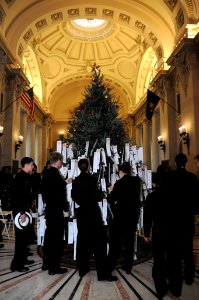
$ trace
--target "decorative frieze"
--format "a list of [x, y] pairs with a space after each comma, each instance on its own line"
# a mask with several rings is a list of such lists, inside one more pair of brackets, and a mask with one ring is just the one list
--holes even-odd
[[113, 10], [105, 9], [104, 8], [102, 12], [103, 16], [104, 16], [113, 18], [114, 14]]
[[160, 60], [163, 56], [162, 50], [161, 46], [158, 46], [158, 48], [156, 50], [157, 55]]
[[33, 35], [32, 29], [29, 29], [25, 34], [23, 37], [24, 41], [27, 42], [28, 42]]
[[143, 32], [146, 26], [141, 22], [137, 20], [136, 19], [135, 26], [141, 30]]
[[130, 16], [129, 16], [125, 14], [121, 13], [120, 12], [119, 19], [124, 22], [129, 24], [130, 20]]
[[38, 30], [42, 29], [47, 26], [47, 22], [46, 19], [43, 19], [41, 20], [36, 23], [35, 24], [35, 25], [37, 29]]
[[95, 8], [85, 8], [85, 14], [87, 15], [96, 16], [97, 12], [97, 9]]
[[58, 21], [63, 19], [63, 17], [62, 12], [57, 12], [59, 13], [55, 13], [51, 15], [51, 19], [53, 22]]
[[79, 16], [79, 9], [75, 8], [77, 9], [69, 9], [68, 11], [68, 15], [71, 17]]
[[148, 34], [150, 39], [152, 40], [153, 44], [155, 44], [157, 40], [157, 38], [152, 32], [148, 32], [150, 33]]
[[180, 8], [175, 19], [176, 19], [176, 23], [178, 28], [181, 28], [184, 24], [184, 14], [182, 9]]
[[4, 22], [5, 18], [6, 15], [4, 10], [2, 6], [0, 4], [0, 26], [2, 26]]
[[18, 56], [21, 57], [22, 57], [24, 50], [23, 46], [22, 45], [21, 43], [18, 48]]
[[164, 0], [164, 1], [171, 11], [173, 11], [177, 3], [177, 0]]

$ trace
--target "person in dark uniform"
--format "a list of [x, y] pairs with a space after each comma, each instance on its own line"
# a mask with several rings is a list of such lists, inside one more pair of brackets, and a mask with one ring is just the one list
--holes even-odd
[[[30, 174], [33, 168], [33, 159], [29, 157], [24, 157], [21, 161], [21, 168], [20, 172], [15, 175], [14, 184], [12, 192], [13, 202], [13, 214], [14, 218], [18, 213], [21, 213], [21, 218], [22, 222], [25, 222], [27, 217], [25, 212], [31, 212], [32, 198], [32, 191]], [[28, 237], [30, 224], [24, 229], [19, 229], [15, 224], [15, 250], [14, 257], [11, 263], [10, 267], [11, 271], [25, 272], [29, 270], [29, 268], [25, 266], [34, 263], [33, 259], [29, 261], [27, 259], [27, 255]]]
[[[195, 270], [194, 263], [193, 247], [194, 221], [194, 207], [195, 203], [197, 179], [196, 175], [186, 170], [187, 156], [180, 152], [175, 158], [177, 169], [168, 173], [162, 181], [160, 186], [159, 193], [156, 198], [156, 204], [153, 205], [154, 209], [153, 213], [156, 217], [153, 218], [153, 233], [155, 233], [153, 244], [156, 248], [157, 259], [159, 256], [162, 260], [156, 263], [156, 275], [153, 272], [153, 276], [156, 276], [156, 284], [159, 282], [159, 288], [162, 292], [161, 297], [169, 289], [176, 298], [181, 296], [183, 280], [182, 267], [182, 261], [184, 264], [184, 274], [185, 282], [189, 285], [193, 283]], [[160, 264], [164, 261], [163, 255], [166, 256], [166, 276], [165, 281], [161, 287], [160, 276], [161, 274], [157, 270], [161, 268]], [[147, 238], [150, 230], [145, 227], [145, 234]], [[168, 280], [168, 285], [166, 288], [166, 280]], [[162, 252], [162, 258], [160, 256]]]
[[140, 213], [140, 204], [141, 180], [136, 176], [132, 176], [131, 173], [132, 172], [130, 164], [128, 162], [124, 162], [123, 164], [119, 166], [119, 175], [120, 179], [116, 182], [113, 188], [111, 186], [109, 189], [109, 193], [107, 197], [107, 201], [113, 206], [114, 205], [113, 215], [113, 219], [110, 228], [109, 252], [108, 255], [108, 269], [110, 273], [115, 269], [117, 261], [122, 250], [124, 247], [124, 261], [122, 269], [126, 271], [129, 274], [133, 265], [134, 259], [134, 248], [135, 234]]
[[0, 196], [2, 209], [7, 211], [12, 210], [12, 206], [11, 193], [13, 187], [14, 179], [11, 173], [11, 167], [9, 166], [4, 166], [1, 171], [0, 174]]
[[[177, 168], [172, 177], [169, 183], [171, 183], [170, 187], [172, 194], [170, 201], [173, 213], [173, 219], [175, 222], [175, 230], [172, 230], [173, 236], [174, 240], [181, 246], [180, 248], [184, 265], [184, 275], [185, 283], [189, 285], [193, 284], [195, 272], [195, 267], [193, 249], [193, 238], [195, 230], [195, 215], [194, 217], [195, 209], [195, 205], [197, 197], [197, 176], [194, 174], [186, 170], [187, 158], [185, 154], [181, 153], [176, 156], [175, 161]], [[177, 235], [177, 240], [173, 235]], [[171, 186], [173, 181], [173, 187]], [[175, 212], [178, 214], [175, 216]]]
[[91, 254], [94, 254], [95, 261], [98, 280], [103, 280], [114, 281], [116, 278], [113, 276], [106, 274], [105, 265], [107, 248], [106, 229], [104, 225], [100, 208], [98, 202], [102, 201], [102, 196], [98, 186], [97, 178], [93, 176], [89, 173], [89, 163], [87, 159], [79, 159], [78, 166], [81, 172], [80, 175], [75, 178], [72, 183], [72, 189], [71, 194], [72, 198], [79, 206], [77, 210], [77, 226], [78, 230], [77, 239], [77, 267], [79, 271], [79, 275], [82, 277], [90, 271], [90, 267], [89, 260]]
[[167, 231], [167, 222], [168, 216], [166, 212], [160, 188], [161, 184], [165, 177], [168, 173], [167, 169], [165, 169], [164, 165], [159, 165], [156, 173], [154, 177], [154, 187], [152, 192], [148, 194], [144, 203], [144, 213], [143, 218], [144, 238], [147, 243], [152, 239], [153, 260], [152, 275], [157, 293], [159, 298], [163, 298], [166, 294], [168, 290], [168, 286], [167, 279], [168, 275], [167, 273], [166, 250], [167, 242], [165, 238]]
[[63, 156], [58, 152], [54, 152], [50, 158], [50, 168], [46, 169], [45, 173], [43, 175], [41, 183], [41, 189], [43, 200], [46, 205], [45, 209], [46, 227], [43, 250], [44, 254], [42, 270], [48, 270], [49, 275], [61, 274], [67, 272], [67, 268], [60, 268], [60, 262], [64, 248], [64, 243], [63, 239], [65, 230], [66, 222], [66, 218], [69, 217], [69, 207], [66, 196], [66, 182], [60, 174], [59, 170], [62, 166], [63, 162]]

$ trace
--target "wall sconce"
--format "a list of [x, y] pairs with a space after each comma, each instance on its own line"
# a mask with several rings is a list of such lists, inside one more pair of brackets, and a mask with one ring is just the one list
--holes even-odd
[[163, 141], [163, 137], [162, 136], [158, 136], [158, 142], [160, 146], [160, 149], [163, 150], [164, 154], [165, 153], [166, 147], [165, 141]]
[[21, 145], [23, 142], [23, 136], [21, 135], [19, 135], [18, 140], [19, 141], [15, 142], [15, 159], [16, 157], [17, 151], [19, 150]]
[[190, 140], [189, 133], [187, 133], [186, 127], [185, 125], [181, 125], [183, 126], [179, 127], [179, 134], [181, 137], [184, 145], [185, 143], [187, 146], [187, 150], [189, 155], [189, 150]]
[[0, 126], [0, 137], [3, 135], [4, 127], [2, 126]]
[[64, 131], [60, 131], [59, 134], [59, 140], [63, 141], [64, 139]]

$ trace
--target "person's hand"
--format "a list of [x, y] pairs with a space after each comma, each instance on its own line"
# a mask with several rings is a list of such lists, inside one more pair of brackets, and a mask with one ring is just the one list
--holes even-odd
[[108, 187], [108, 193], [110, 194], [113, 189], [113, 186], [109, 186], [111, 187]]
[[69, 211], [67, 212], [63, 211], [64, 218], [69, 218], [70, 216], [70, 212]]
[[64, 181], [68, 184], [72, 183], [72, 178], [68, 178]]
[[144, 238], [145, 242], [149, 243], [151, 241], [150, 237], [145, 237], [144, 235]]
[[26, 221], [26, 214], [22, 214], [20, 217], [20, 218], [22, 222], [22, 223]]

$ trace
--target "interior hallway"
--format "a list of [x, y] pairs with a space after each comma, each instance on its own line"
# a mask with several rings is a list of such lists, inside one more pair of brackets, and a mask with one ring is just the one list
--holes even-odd
[[[157, 297], [151, 275], [152, 259], [137, 265], [132, 269], [132, 273], [128, 275], [123, 271], [119, 269], [114, 272], [118, 277], [118, 281], [114, 282], [99, 282], [96, 277], [96, 272], [92, 271], [82, 278], [81, 279], [75, 269], [69, 269], [67, 274], [59, 275], [49, 276], [47, 271], [41, 271], [42, 260], [37, 254], [36, 245], [31, 245], [31, 251], [35, 254], [28, 259], [34, 259], [35, 263], [29, 267], [29, 271], [25, 273], [13, 272], [10, 271], [10, 264], [14, 251], [14, 240], [13, 235], [9, 241], [4, 235], [4, 248], [0, 248], [0, 300], [50, 300], [54, 299], [59, 300], [129, 300], [152, 300], [157, 299]], [[195, 274], [195, 280], [192, 286], [183, 285], [182, 300], [199, 300], [199, 274]], [[176, 299], [171, 294], [164, 297], [165, 300]]]

